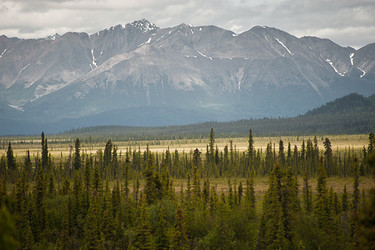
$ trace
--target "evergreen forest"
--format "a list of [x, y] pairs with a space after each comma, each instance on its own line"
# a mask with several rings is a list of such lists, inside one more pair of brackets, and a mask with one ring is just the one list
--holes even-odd
[[[265, 150], [255, 148], [252, 130], [248, 130], [248, 146], [246, 151], [239, 151], [231, 140], [221, 151], [215, 143], [215, 130], [210, 129], [206, 150], [195, 149], [189, 152], [168, 149], [162, 152], [152, 152], [148, 147], [144, 150], [128, 147], [125, 152], [119, 153], [115, 142], [109, 139], [103, 148], [94, 153], [85, 153], [79, 137], [75, 139], [70, 153], [59, 157], [51, 155], [47, 138], [42, 132], [40, 140], [40, 154], [33, 155], [27, 150], [23, 156], [15, 155], [10, 141], [0, 160], [0, 249], [375, 249], [375, 190], [364, 187], [360, 181], [375, 174], [375, 136], [371, 132], [368, 137], [368, 144], [364, 145], [362, 150], [340, 150], [333, 147], [328, 137], [324, 139], [323, 148], [318, 148], [317, 137], [302, 140], [300, 145], [285, 144], [281, 139], [277, 145], [269, 143]], [[350, 184], [332, 188], [329, 182], [335, 178], [345, 178], [350, 180]], [[257, 190], [255, 183], [262, 178], [267, 180], [265, 191]], [[216, 180], [221, 180], [224, 184], [218, 185]]]

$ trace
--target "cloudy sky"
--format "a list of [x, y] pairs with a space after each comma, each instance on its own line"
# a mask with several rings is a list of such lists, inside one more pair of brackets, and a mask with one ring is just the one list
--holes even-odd
[[369, 0], [157, 0], [21, 0], [0, 0], [0, 35], [5, 35], [10, 37], [33, 38], [44, 37], [56, 33], [63, 34], [68, 31], [72, 31], [92, 33], [119, 24], [124, 24], [144, 18], [160, 27], [171, 27], [183, 23], [192, 24], [193, 26], [208, 25], [212, 24], [239, 33], [247, 30], [256, 25], [264, 25], [281, 29], [298, 37], [307, 35], [328, 38], [343, 46], [350, 46], [358, 48], [375, 41], [375, 0]]

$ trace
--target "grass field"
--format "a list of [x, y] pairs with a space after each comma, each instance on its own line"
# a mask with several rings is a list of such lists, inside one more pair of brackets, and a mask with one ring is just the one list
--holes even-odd
[[[181, 140], [163, 140], [141, 141], [127, 141], [113, 142], [118, 148], [118, 153], [125, 152], [127, 147], [139, 148], [143, 151], [149, 144], [149, 149], [153, 152], [164, 152], [169, 148], [172, 152], [176, 149], [180, 152], [189, 152], [197, 148], [201, 151], [205, 152], [208, 143], [208, 139], [185, 139]], [[17, 156], [24, 156], [27, 149], [29, 149], [32, 156], [36, 156], [40, 151], [40, 138], [1, 138], [1, 144], [0, 155], [6, 154], [7, 146], [7, 141], [11, 141], [14, 154]], [[344, 150], [350, 147], [351, 149], [360, 150], [368, 144], [368, 134], [360, 134], [358, 135], [332, 135], [326, 136], [330, 139], [333, 150]], [[254, 137], [254, 143], [255, 149], [260, 149], [264, 150], [269, 142], [275, 145], [277, 150], [279, 141], [283, 139], [285, 151], [290, 141], [292, 148], [296, 145], [300, 149], [303, 140], [313, 139], [314, 135], [310, 136], [292, 136], [270, 137]], [[73, 148], [75, 138], [69, 139], [63, 139], [46, 136], [48, 143], [49, 152], [54, 157], [67, 156]], [[248, 146], [248, 137], [243, 137], [239, 138], [219, 138], [215, 139], [215, 143], [221, 151], [227, 145], [229, 146], [231, 139], [233, 142], [233, 146], [236, 150], [245, 151]], [[81, 148], [84, 153], [95, 154], [100, 149], [104, 150], [106, 141], [99, 143], [88, 143], [81, 141]], [[317, 136], [319, 149], [323, 150], [323, 143], [325, 136]]]

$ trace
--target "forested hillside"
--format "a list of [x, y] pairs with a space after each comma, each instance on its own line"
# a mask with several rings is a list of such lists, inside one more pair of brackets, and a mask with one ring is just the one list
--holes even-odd
[[181, 126], [153, 127], [135, 127], [113, 126], [105, 126], [82, 128], [69, 131], [62, 134], [63, 136], [76, 137], [88, 137], [90, 136], [125, 140], [130, 139], [141, 139], [139, 138], [152, 139], [195, 138], [207, 137], [207, 130], [212, 127], [215, 128], [217, 136], [223, 137], [246, 136], [250, 126], [258, 136], [291, 135], [332, 134], [343, 134], [368, 133], [375, 130], [375, 94], [367, 98], [357, 94], [350, 94], [350, 95], [340, 98], [321, 107], [308, 112], [304, 115], [292, 118], [282, 118], [274, 119], [266, 118], [260, 119], [242, 120], [230, 122], [210, 122]]
[[[80, 140], [76, 139], [70, 154], [52, 158], [47, 139], [42, 132], [40, 154], [32, 155], [27, 151], [24, 157], [15, 158], [11, 142], [0, 160], [0, 246], [6, 249], [161, 249], [347, 249], [370, 248], [374, 246], [373, 231], [374, 192], [362, 181], [372, 174], [370, 167], [375, 165], [374, 134], [369, 133], [369, 142], [360, 152], [349, 149], [338, 151], [332, 147], [329, 138], [325, 138], [323, 149], [318, 147], [316, 137], [303, 140], [299, 151], [296, 145], [285, 145], [281, 139], [277, 147], [270, 142], [265, 151], [255, 149], [252, 130], [248, 131], [248, 149], [241, 153], [232, 142], [220, 152], [215, 144], [215, 131], [211, 129], [206, 151], [201, 153], [198, 149], [190, 152], [167, 151], [159, 153], [129, 147], [124, 154], [118, 153], [116, 144], [109, 139], [104, 148], [93, 154], [84, 154]], [[350, 180], [350, 185], [341, 185], [336, 181], [344, 177]], [[268, 179], [266, 188], [260, 189], [261, 178]]]

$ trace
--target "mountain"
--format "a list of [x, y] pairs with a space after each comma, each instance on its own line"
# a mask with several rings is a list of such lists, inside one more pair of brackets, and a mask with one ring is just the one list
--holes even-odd
[[227, 122], [209, 122], [178, 126], [150, 127], [108, 126], [101, 126], [80, 128], [67, 131], [59, 135], [62, 137], [86, 139], [90, 137], [94, 139], [105, 140], [109, 138], [116, 140], [125, 140], [148, 139], [156, 140], [161, 139], [207, 138], [209, 135], [210, 128], [214, 128], [216, 136], [225, 137], [247, 136], [250, 128], [256, 136], [302, 135], [310, 135], [343, 134], [366, 134], [375, 130], [375, 94], [369, 97], [365, 97], [357, 94], [351, 94], [335, 100], [313, 110], [307, 112], [306, 114], [291, 118], [283, 118], [242, 120]]
[[24, 134], [44, 131], [57, 132], [76, 127], [110, 124], [140, 126], [178, 125], [212, 120], [221, 121], [265, 117], [285, 117], [298, 115], [335, 99], [353, 92], [365, 95], [375, 94], [375, 42], [357, 50], [349, 47], [342, 47], [329, 40], [313, 37], [298, 38], [283, 31], [274, 28], [258, 26], [240, 34], [213, 26], [192, 26], [184, 24], [169, 28], [160, 28], [145, 19], [124, 25], [119, 25], [91, 34], [70, 32], [63, 35], [55, 35], [39, 39], [22, 39], [0, 36], [0, 114], [2, 118], [0, 134]]

